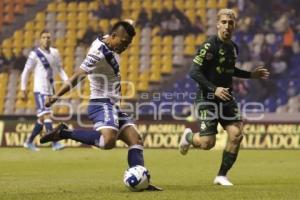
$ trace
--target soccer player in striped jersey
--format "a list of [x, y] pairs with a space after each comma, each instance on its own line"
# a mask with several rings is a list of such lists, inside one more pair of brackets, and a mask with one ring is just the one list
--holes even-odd
[[[141, 136], [134, 124], [125, 112], [121, 111], [117, 104], [120, 99], [120, 81], [119, 54], [126, 50], [135, 35], [135, 30], [132, 24], [127, 21], [118, 21], [112, 28], [109, 34], [102, 38], [98, 38], [93, 42], [85, 59], [82, 63], [79, 69], [70, 79], [70, 83], [63, 85], [61, 89], [53, 96], [46, 101], [46, 106], [50, 106], [79, 82], [88, 76], [90, 83], [90, 101], [88, 109], [88, 117], [94, 122], [94, 130], [69, 130], [66, 124], [62, 123], [54, 129], [51, 133], [41, 138], [41, 143], [52, 141], [58, 141], [64, 139], [71, 139], [86, 144], [95, 146], [104, 149], [110, 149], [114, 148], [117, 140], [119, 139], [126, 143], [129, 147], [127, 160], [129, 167], [139, 165], [144, 166], [143, 143]], [[150, 184], [146, 190], [158, 191], [162, 189]]]
[[[45, 107], [44, 105], [46, 97], [53, 95], [54, 91], [54, 73], [58, 73], [63, 81], [67, 81], [68, 78], [62, 67], [61, 59], [59, 53], [57, 49], [50, 46], [51, 44], [51, 33], [45, 30], [40, 33], [40, 46], [31, 51], [28, 58], [21, 76], [21, 83], [22, 99], [27, 101], [27, 83], [30, 72], [34, 70], [34, 93], [38, 119], [29, 138], [26, 141], [23, 146], [33, 151], [39, 151], [39, 147], [38, 149], [33, 142], [35, 137], [43, 130], [43, 126], [45, 126], [47, 132], [48, 132], [53, 130], [52, 126], [51, 111], [51, 107]], [[51, 145], [53, 150], [59, 150], [65, 147], [62, 144], [55, 142]]]

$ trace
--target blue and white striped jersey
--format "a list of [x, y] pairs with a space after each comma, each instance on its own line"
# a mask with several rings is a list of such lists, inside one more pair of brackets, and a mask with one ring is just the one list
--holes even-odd
[[67, 81], [68, 78], [64, 70], [63, 70], [60, 56], [58, 50], [55, 48], [50, 47], [50, 52], [45, 51], [40, 48], [37, 48], [30, 52], [28, 58], [21, 76], [21, 90], [27, 90], [27, 83], [30, 72], [34, 69], [34, 92], [38, 92], [42, 94], [49, 95], [53, 95], [53, 78], [54, 73], [58, 73], [63, 81]]
[[92, 44], [86, 57], [82, 63], [80, 68], [89, 73], [88, 77], [90, 82], [90, 92], [91, 90], [90, 99], [108, 98], [115, 102], [117, 102], [120, 98], [120, 78], [119, 55], [113, 51], [109, 49], [107, 45], [98, 38], [92, 43]]

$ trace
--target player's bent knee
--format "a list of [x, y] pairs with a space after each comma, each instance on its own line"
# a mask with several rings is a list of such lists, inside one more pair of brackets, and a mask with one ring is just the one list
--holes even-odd
[[51, 115], [47, 113], [47, 114], [42, 115], [40, 118], [41, 118], [45, 121], [46, 120], [51, 120], [52, 121]]
[[42, 115], [40, 118], [39, 116], [37, 121], [41, 124], [45, 123], [44, 122], [44, 117]]
[[115, 147], [117, 139], [117, 133], [115, 131], [109, 130], [101, 130], [102, 134], [104, 138], [104, 145], [101, 147], [104, 149], [111, 149]]
[[44, 123], [44, 121], [39, 119], [39, 117], [36, 122], [43, 125]]
[[241, 142], [243, 138], [243, 134], [241, 132], [236, 134], [235, 134], [229, 138], [230, 142], [236, 144], [242, 143]]
[[108, 149], [106, 150], [113, 149], [116, 145], [116, 138], [111, 137], [109, 140], [105, 141], [105, 143], [103, 149]]
[[201, 137], [197, 135], [198, 136], [194, 136], [193, 139], [193, 146], [196, 148], [200, 148], [201, 147], [201, 143], [202, 141]]
[[143, 146], [143, 142], [144, 142], [141, 136], [139, 135], [138, 137], [137, 144]]
[[106, 143], [103, 148], [103, 149], [110, 150], [108, 149], [113, 149], [115, 147], [116, 143], [115, 141], [111, 141], [111, 142]]
[[127, 126], [129, 127], [125, 127], [121, 134], [119, 138], [120, 139], [128, 145], [128, 146], [137, 145], [143, 146], [143, 140], [141, 136], [137, 130], [134, 126]]
[[199, 137], [198, 141], [199, 145], [198, 144], [199, 148], [200, 148], [204, 150], [209, 150], [215, 146], [215, 142], [216, 142], [215, 136], [211, 135], [207, 135], [209, 136], [205, 136]]
[[142, 139], [138, 139], [137, 143], [135, 144], [143, 146], [143, 140]]
[[213, 141], [209, 141], [211, 142], [206, 142], [201, 145], [201, 149], [205, 150], [209, 150], [213, 148], [215, 146], [215, 142]]
[[209, 136], [205, 136], [201, 137], [199, 136], [197, 137], [198, 136], [194, 137], [193, 141], [193, 145], [195, 148], [199, 148], [205, 150], [209, 150], [215, 146], [215, 141], [216, 141], [214, 137]]

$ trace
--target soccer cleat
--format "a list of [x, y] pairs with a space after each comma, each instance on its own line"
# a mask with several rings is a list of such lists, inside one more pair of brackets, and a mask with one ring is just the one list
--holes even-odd
[[23, 145], [23, 147], [35, 152], [40, 151], [40, 149], [35, 146], [35, 144], [29, 142], [25, 142]]
[[216, 185], [230, 186], [234, 186], [233, 185], [228, 179], [226, 176], [216, 176], [213, 183]]
[[148, 184], [150, 185], [144, 190], [147, 191], [163, 191], [163, 189], [159, 187], [152, 184]]
[[56, 142], [63, 139], [68, 139], [61, 136], [61, 131], [65, 129], [68, 129], [68, 126], [64, 123], [60, 123], [60, 124], [47, 134], [42, 137], [41, 136], [40, 143], [44, 144], [44, 143], [52, 141], [52, 142]]
[[182, 155], [186, 155], [188, 152], [190, 145], [190, 144], [186, 139], [186, 137], [188, 133], [192, 133], [192, 130], [190, 128], [186, 128], [184, 131], [184, 132], [181, 137], [180, 143], [179, 144], [179, 148], [180, 152]]
[[57, 142], [53, 142], [52, 146], [52, 150], [54, 151], [58, 151], [63, 149], [66, 147], [62, 144]]

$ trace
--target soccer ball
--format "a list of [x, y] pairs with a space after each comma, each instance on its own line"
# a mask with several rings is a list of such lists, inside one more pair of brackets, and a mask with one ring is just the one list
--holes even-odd
[[149, 186], [150, 176], [149, 172], [145, 167], [138, 165], [137, 165], [126, 170], [124, 174], [124, 178], [123, 180], [125, 185], [129, 190], [137, 192], [137, 191], [141, 191], [145, 189]]

